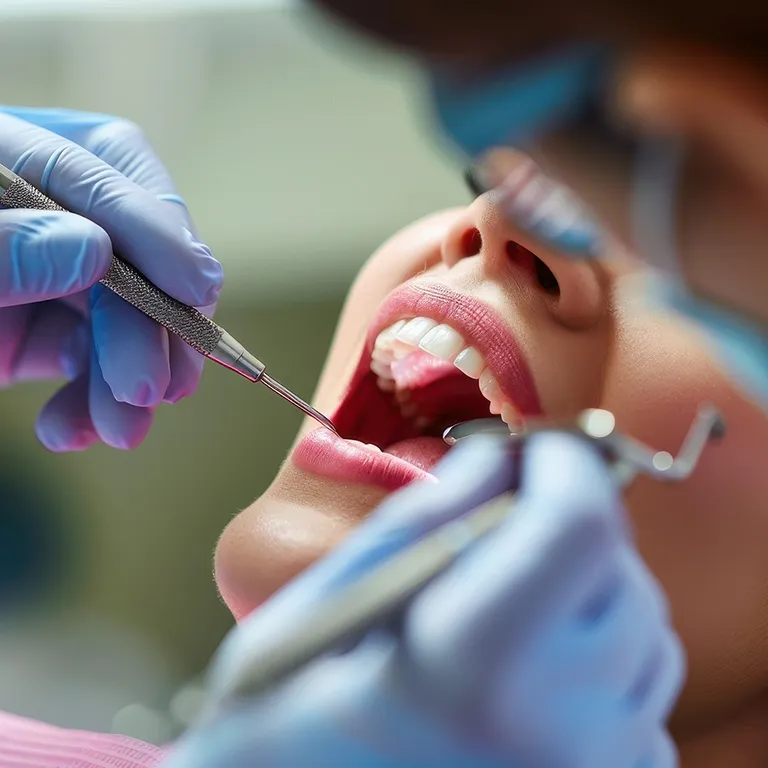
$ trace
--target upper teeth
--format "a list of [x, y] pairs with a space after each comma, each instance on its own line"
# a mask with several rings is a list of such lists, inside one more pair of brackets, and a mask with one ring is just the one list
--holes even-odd
[[520, 414], [513, 404], [505, 400], [500, 386], [488, 367], [481, 353], [474, 347], [468, 346], [460, 333], [447, 324], [440, 324], [430, 318], [416, 317], [409, 320], [401, 320], [381, 332], [376, 339], [370, 368], [377, 376], [380, 389], [390, 392], [395, 388], [392, 363], [418, 349], [442, 360], [452, 361], [456, 368], [471, 378], [479, 380], [480, 390], [489, 402], [491, 413], [500, 415], [508, 425], [513, 426], [520, 423]]

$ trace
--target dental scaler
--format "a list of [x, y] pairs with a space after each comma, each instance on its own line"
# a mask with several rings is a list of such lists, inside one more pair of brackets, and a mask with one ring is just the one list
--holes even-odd
[[[222, 689], [214, 691], [203, 718], [213, 717], [224, 707], [235, 703], [243, 697], [264, 693], [318, 657], [341, 647], [350, 647], [370, 629], [396, 616], [420, 590], [454, 563], [459, 556], [479, 540], [499, 527], [513, 511], [514, 493], [512, 489], [459, 519], [451, 521], [425, 536], [407, 549], [391, 557], [340, 592], [325, 599], [318, 609], [300, 619], [290, 632], [273, 637], [249, 655], [245, 655]], [[677, 456], [655, 450], [617, 431], [614, 415], [603, 409], [589, 409], [569, 422], [531, 421], [514, 434], [500, 419], [484, 419], [457, 425], [446, 431], [445, 440], [451, 445], [474, 434], [498, 432], [501, 440], [508, 439], [512, 453], [523, 452], [529, 437], [543, 431], [569, 432], [595, 445], [621, 489], [630, 484], [639, 473], [661, 481], [683, 481], [692, 474], [707, 443], [724, 435], [724, 424], [714, 407], [706, 405], [700, 408]]]
[[[331, 431], [338, 434], [330, 420], [266, 373], [266, 366], [223, 328], [195, 309], [176, 300], [149, 281], [143, 274], [117, 256], [113, 256], [112, 264], [100, 282], [130, 304], [177, 336], [200, 354], [251, 381], [261, 383]], [[4, 166], [0, 164], [0, 207], [57, 211], [66, 210]]]

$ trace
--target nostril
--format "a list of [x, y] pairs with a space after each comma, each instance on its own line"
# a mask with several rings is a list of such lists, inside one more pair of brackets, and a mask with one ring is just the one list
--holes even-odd
[[462, 236], [461, 243], [461, 257], [466, 258], [477, 255], [481, 252], [482, 246], [482, 237], [479, 231], [475, 228], [469, 230]]
[[540, 287], [547, 293], [553, 295], [559, 295], [560, 291], [559, 284], [554, 274], [545, 263], [531, 252], [519, 244], [513, 241], [509, 241], [506, 246], [506, 251], [507, 255], [511, 260], [529, 270], [533, 273]]
[[559, 284], [554, 274], [543, 261], [535, 257], [534, 259], [536, 276], [539, 284], [544, 291], [553, 295], [559, 295], [560, 291]]

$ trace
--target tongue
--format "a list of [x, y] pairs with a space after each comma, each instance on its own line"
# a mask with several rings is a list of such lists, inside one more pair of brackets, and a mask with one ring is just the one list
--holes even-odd
[[441, 360], [425, 352], [417, 350], [396, 361], [392, 365], [392, 374], [397, 387], [401, 389], [413, 390], [424, 387], [449, 375], [459, 373], [452, 362]]
[[442, 439], [433, 437], [418, 437], [400, 441], [386, 448], [384, 452], [406, 461], [425, 471], [429, 472], [447, 452], [449, 448]]
[[392, 369], [393, 376], [398, 389], [407, 393], [407, 401], [415, 407], [416, 411], [428, 424], [428, 433], [434, 435], [436, 429], [441, 432], [446, 427], [459, 422], [488, 416], [488, 403], [480, 392], [478, 384], [456, 368], [453, 363], [441, 360], [421, 351], [416, 351], [393, 363]]

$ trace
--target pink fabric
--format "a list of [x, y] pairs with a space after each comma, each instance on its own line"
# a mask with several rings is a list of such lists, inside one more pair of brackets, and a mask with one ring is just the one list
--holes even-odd
[[153, 768], [158, 765], [165, 753], [162, 749], [149, 745], [128, 737], [68, 730], [0, 712], [0, 768]]

